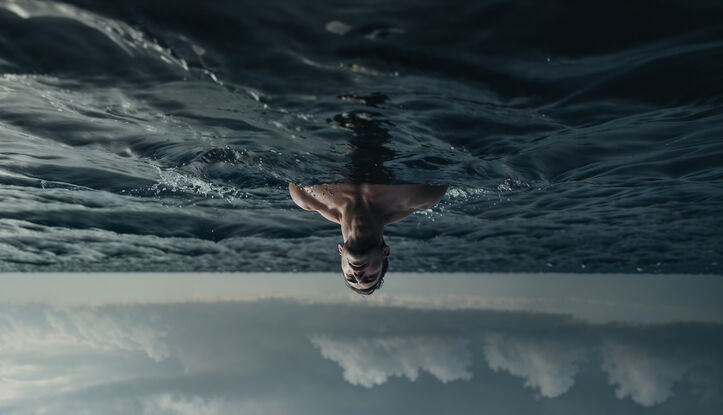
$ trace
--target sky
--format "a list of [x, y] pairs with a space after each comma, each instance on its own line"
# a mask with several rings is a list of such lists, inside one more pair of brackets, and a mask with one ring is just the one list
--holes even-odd
[[[213, 414], [240, 413], [407, 413], [583, 413], [719, 413], [723, 407], [723, 331], [706, 301], [684, 307], [678, 298], [672, 308], [662, 288], [657, 296], [626, 294], [637, 302], [677, 311], [668, 321], [600, 321], [599, 314], [487, 308], [484, 301], [438, 301], [431, 293], [424, 307], [424, 295], [394, 288], [385, 301], [350, 301], [334, 288], [325, 296], [268, 296], [274, 290], [252, 281], [261, 276], [217, 276], [217, 281], [201, 276], [143, 276], [147, 284], [134, 284], [132, 276], [105, 276], [106, 291], [85, 284], [86, 293], [78, 294], [89, 276], [35, 276], [19, 283], [7, 275], [0, 300], [0, 414], [68, 413]], [[486, 275], [487, 286], [499, 285], [492, 298], [529, 298], [519, 280], [506, 275]], [[342, 284], [323, 275], [299, 281], [299, 276], [267, 276], [265, 282], [286, 285], [291, 277], [317, 294]], [[564, 279], [550, 278], [548, 291], [585, 309], [589, 302], [576, 291], [565, 297]], [[69, 293], [65, 301], [53, 301], [37, 286], [52, 277], [57, 285], [56, 299]], [[688, 279], [689, 284], [709, 291], [718, 280]], [[545, 291], [537, 291], [538, 302], [524, 303], [549, 308]], [[437, 293], [443, 297], [460, 288], [452, 284], [446, 292]], [[248, 290], [234, 291], [231, 287], [239, 284]], [[167, 292], [153, 290], [166, 284]]]

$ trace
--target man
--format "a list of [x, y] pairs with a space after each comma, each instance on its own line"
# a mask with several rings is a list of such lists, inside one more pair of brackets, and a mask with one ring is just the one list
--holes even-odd
[[305, 187], [289, 184], [289, 191], [292, 199], [302, 209], [316, 211], [329, 220], [341, 225], [343, 244], [338, 245], [342, 269], [347, 286], [359, 294], [368, 295], [381, 287], [388, 265], [390, 250], [383, 238], [384, 225], [400, 221], [415, 211], [425, 210], [435, 205], [445, 194], [447, 186], [408, 185], [347, 184], [334, 184]]

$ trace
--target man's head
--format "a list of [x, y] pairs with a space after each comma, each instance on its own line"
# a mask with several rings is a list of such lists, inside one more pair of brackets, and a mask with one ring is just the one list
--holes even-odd
[[364, 295], [369, 295], [382, 286], [384, 276], [386, 273], [388, 266], [390, 250], [382, 238], [381, 242], [372, 239], [365, 240], [350, 240], [337, 246], [341, 257], [341, 265], [345, 282], [348, 287], [359, 294]]

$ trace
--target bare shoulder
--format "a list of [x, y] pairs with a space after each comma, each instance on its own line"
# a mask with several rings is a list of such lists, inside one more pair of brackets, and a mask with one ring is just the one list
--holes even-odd
[[373, 191], [376, 195], [376, 201], [394, 210], [424, 210], [429, 208], [436, 204], [446, 194], [447, 186], [440, 186], [409, 184], [403, 185], [380, 185], [375, 187]]
[[289, 193], [293, 201], [301, 208], [305, 210], [315, 210], [314, 208], [316, 205], [314, 198], [301, 187], [292, 183], [289, 183]]
[[327, 219], [334, 222], [339, 222], [338, 210], [329, 196], [330, 192], [324, 185], [320, 186], [304, 187], [289, 183], [289, 193], [293, 201], [301, 208], [305, 210], [318, 212]]
[[394, 186], [385, 186], [383, 191], [379, 192], [380, 197], [377, 199], [377, 203], [385, 207], [385, 223], [392, 223], [400, 220], [408, 216], [415, 211], [425, 210], [430, 208], [440, 201], [446, 192], [448, 186], [414, 185], [396, 185]]
[[440, 201], [446, 193], [448, 186], [415, 185], [415, 193], [412, 201], [414, 205], [413, 208], [416, 210], [425, 210], [430, 208]]

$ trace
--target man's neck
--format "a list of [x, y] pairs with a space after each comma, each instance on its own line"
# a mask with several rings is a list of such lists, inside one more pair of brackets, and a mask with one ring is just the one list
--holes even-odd
[[384, 215], [362, 198], [350, 202], [342, 209], [340, 222], [343, 239], [345, 243], [351, 239], [356, 240], [364, 238], [373, 235], [381, 243], [384, 225]]

